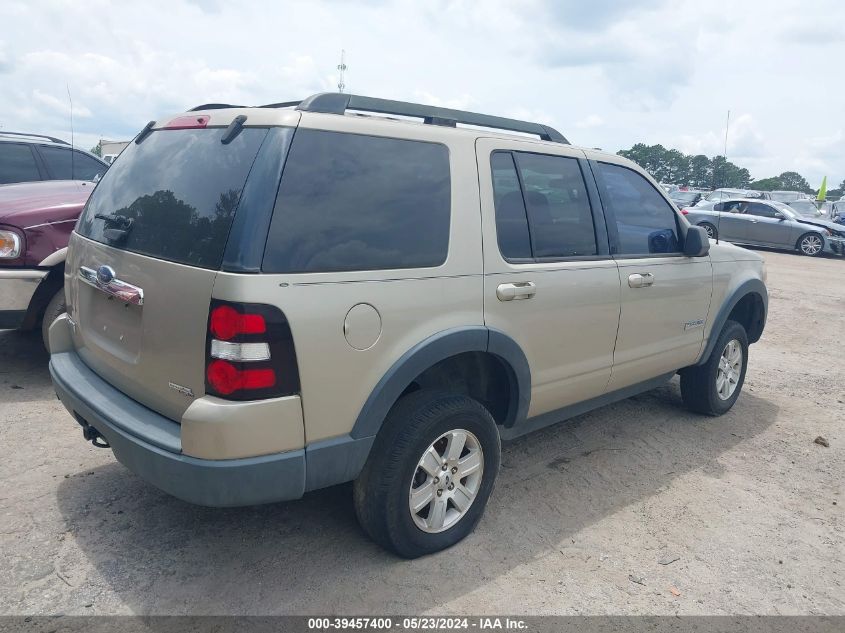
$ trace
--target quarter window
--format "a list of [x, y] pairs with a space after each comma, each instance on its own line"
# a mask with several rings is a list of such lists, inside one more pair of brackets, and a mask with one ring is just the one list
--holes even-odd
[[50, 172], [53, 179], [71, 179], [94, 180], [98, 173], [102, 175], [105, 171], [105, 166], [81, 152], [63, 148], [48, 146], [40, 146], [39, 150]]
[[584, 180], [577, 159], [565, 157], [521, 152], [496, 152], [491, 156], [496, 215], [497, 237], [501, 254], [508, 260], [563, 258], [596, 255], [598, 251], [592, 214]]
[[263, 259], [263, 271], [280, 273], [396, 269], [439, 266], [445, 262], [448, 253], [451, 194], [448, 149], [440, 144], [334, 132], [299, 129], [295, 135], [285, 166]]
[[598, 162], [597, 172], [601, 196], [605, 209], [609, 211], [609, 221], [615, 220], [617, 239], [617, 254], [627, 255], [671, 254], [680, 252], [680, 244], [676, 213], [668, 202], [657, 191], [647, 179], [632, 169], [612, 164]]

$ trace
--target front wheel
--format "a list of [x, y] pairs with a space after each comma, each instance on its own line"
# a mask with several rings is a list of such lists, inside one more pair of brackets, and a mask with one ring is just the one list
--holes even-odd
[[818, 233], [807, 233], [800, 238], [798, 242], [798, 249], [803, 255], [810, 256], [816, 256], [820, 255], [823, 249], [823, 239]]
[[486, 408], [472, 398], [435, 391], [424, 390], [412, 393], [399, 400], [391, 410], [373, 446], [365, 468], [353, 487], [356, 513], [363, 528], [374, 541], [406, 558], [414, 558], [450, 547], [468, 535], [480, 519], [492, 490], [500, 463], [500, 441], [495, 422]]
[[746, 373], [748, 356], [748, 340], [744, 327], [735, 321], [727, 321], [710, 355], [704, 364], [686, 368], [681, 373], [681, 393], [685, 405], [694, 412], [716, 416], [725, 413], [733, 406], [740, 394]]

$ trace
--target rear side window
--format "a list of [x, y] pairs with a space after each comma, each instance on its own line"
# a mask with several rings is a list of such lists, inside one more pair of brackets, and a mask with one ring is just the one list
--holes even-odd
[[494, 152], [491, 157], [498, 243], [503, 257], [508, 260], [562, 258], [596, 255], [598, 251], [593, 219], [584, 179], [577, 159], [565, 157], [521, 152]]
[[244, 185], [267, 130], [262, 128], [245, 128], [228, 144], [221, 143], [223, 130], [216, 128], [203, 129], [163, 130], [153, 132], [139, 144], [131, 143], [123, 152], [120, 159], [109, 168], [93, 192], [79, 223], [78, 232], [91, 239], [144, 255], [205, 268], [218, 268]]
[[280, 273], [396, 269], [438, 266], [445, 262], [448, 250], [451, 194], [448, 149], [440, 144], [334, 132], [300, 129], [296, 133], [286, 162], [264, 254], [262, 271]]
[[526, 211], [512, 154], [507, 152], [494, 152], [491, 157], [491, 163], [496, 215], [496, 223], [497, 239], [500, 251], [504, 258], [509, 260], [528, 259], [533, 258]]
[[0, 184], [35, 181], [42, 180], [32, 152], [28, 145], [12, 143], [0, 143]]
[[40, 146], [38, 149], [53, 179], [69, 179], [94, 180], [97, 175], [102, 175], [106, 170], [105, 166], [88, 156], [79, 152], [63, 148], [48, 146]]
[[617, 165], [599, 162], [597, 166], [598, 183], [603, 204], [610, 213], [608, 220], [614, 219], [617, 235], [617, 255], [639, 255], [680, 253], [677, 220], [677, 216], [671, 205], [657, 191], [645, 177], [631, 169]]

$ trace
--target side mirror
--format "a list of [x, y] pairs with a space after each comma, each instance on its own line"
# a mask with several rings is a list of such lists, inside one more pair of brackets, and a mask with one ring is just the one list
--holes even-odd
[[780, 212], [775, 212], [774, 215], [774, 217], [780, 221], [781, 221], [785, 220], [785, 216]]
[[690, 226], [687, 231], [684, 242], [683, 254], [688, 257], [700, 257], [709, 254], [710, 242], [706, 231], [703, 227], [695, 226]]

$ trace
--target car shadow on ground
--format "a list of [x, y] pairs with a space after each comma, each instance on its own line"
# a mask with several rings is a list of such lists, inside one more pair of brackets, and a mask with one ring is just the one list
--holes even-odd
[[46, 393], [53, 393], [48, 367], [49, 356], [42, 343], [40, 329], [34, 331], [0, 330], [0, 402], [5, 403], [34, 401], [43, 399]]
[[401, 560], [371, 543], [356, 524], [349, 484], [312, 493], [298, 501], [249, 508], [215, 509], [192, 506], [160, 492], [115, 463], [81, 472], [61, 481], [55, 494], [68, 532], [129, 610], [139, 614], [188, 613], [192, 614], [385, 613], [421, 613], [481, 588], [524, 563], [577, 546], [578, 532], [632, 504], [666, 489], [675, 478], [698, 469], [717, 479], [722, 471], [720, 456], [768, 427], [777, 416], [776, 406], [746, 391], [730, 413], [716, 419], [692, 415], [682, 408], [677, 378], [664, 387], [512, 441], [503, 447], [502, 469], [488, 508], [475, 533], [452, 549], [414, 561]]

